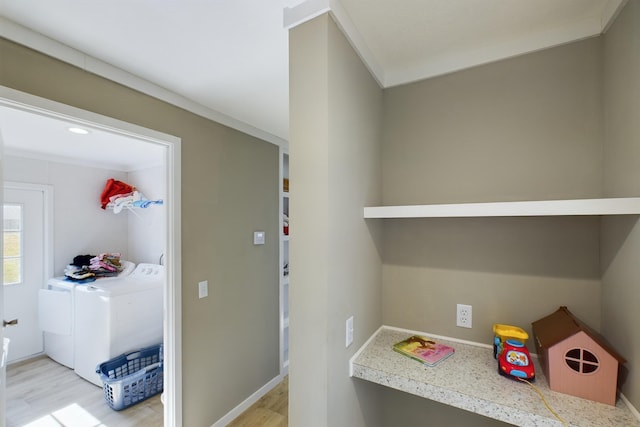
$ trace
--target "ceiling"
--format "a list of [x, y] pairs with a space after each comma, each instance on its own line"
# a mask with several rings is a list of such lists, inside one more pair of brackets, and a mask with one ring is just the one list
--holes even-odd
[[[625, 0], [254, 0], [6, 0], [0, 0], [0, 35], [180, 106], [273, 143], [286, 144], [288, 137], [288, 29], [327, 10], [332, 14], [381, 87], [387, 88], [602, 34]], [[4, 126], [11, 126], [11, 121], [3, 120]]]
[[[166, 148], [160, 144], [152, 143], [101, 128], [91, 127], [70, 119], [35, 113], [31, 111], [0, 105], [0, 123], [5, 154], [39, 160], [56, 161], [90, 167], [98, 167], [128, 172], [163, 165], [165, 161]], [[72, 133], [69, 128], [87, 130], [87, 134]]]

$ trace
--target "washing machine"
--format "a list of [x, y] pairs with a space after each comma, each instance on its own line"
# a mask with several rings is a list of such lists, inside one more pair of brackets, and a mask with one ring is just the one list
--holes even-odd
[[96, 281], [81, 287], [75, 287], [75, 310], [74, 323], [76, 342], [74, 353], [74, 371], [81, 377], [101, 387], [103, 385], [95, 368], [100, 364], [122, 354], [144, 347], [160, 344], [163, 340], [163, 292], [166, 279], [164, 265], [141, 263], [127, 277], [107, 282]]
[[[53, 360], [70, 368], [74, 368], [75, 335], [74, 330], [74, 317], [75, 291], [77, 287], [82, 287], [87, 285], [67, 280], [64, 276], [51, 278], [47, 281], [46, 288], [39, 291], [38, 309], [39, 315], [38, 319], [40, 328], [44, 333], [44, 352]], [[129, 261], [121, 260], [123, 269], [117, 276], [100, 278], [95, 281], [103, 283], [129, 276], [134, 270], [135, 264]]]

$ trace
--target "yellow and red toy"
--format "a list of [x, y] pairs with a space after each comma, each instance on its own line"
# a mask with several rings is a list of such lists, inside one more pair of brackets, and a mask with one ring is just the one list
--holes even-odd
[[498, 372], [504, 376], [515, 379], [519, 378], [531, 381], [535, 381], [535, 369], [528, 350], [525, 345], [528, 335], [524, 330], [518, 327], [504, 324], [493, 324], [494, 338], [494, 358], [498, 359]]

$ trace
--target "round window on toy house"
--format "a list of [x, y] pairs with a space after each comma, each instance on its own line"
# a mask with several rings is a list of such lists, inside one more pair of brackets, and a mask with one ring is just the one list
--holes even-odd
[[590, 374], [596, 372], [599, 366], [599, 361], [596, 355], [589, 351], [583, 348], [573, 348], [565, 353], [565, 362], [568, 367], [577, 372], [583, 374]]

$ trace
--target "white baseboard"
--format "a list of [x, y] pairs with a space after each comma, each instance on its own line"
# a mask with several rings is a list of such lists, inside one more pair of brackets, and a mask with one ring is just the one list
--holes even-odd
[[640, 421], [640, 413], [622, 393], [620, 393], [620, 397], [621, 399], [626, 405], [635, 417]]
[[283, 379], [283, 375], [278, 375], [271, 380], [229, 412], [212, 425], [211, 427], [225, 427], [232, 421], [245, 411], [262, 397], [278, 385]]

